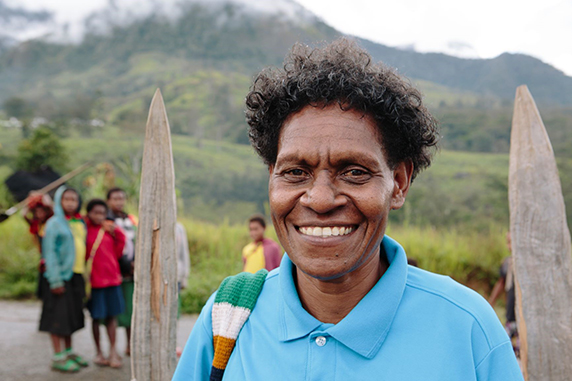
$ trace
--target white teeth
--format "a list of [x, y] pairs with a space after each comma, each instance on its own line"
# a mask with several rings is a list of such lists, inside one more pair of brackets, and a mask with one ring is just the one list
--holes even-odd
[[333, 236], [341, 236], [350, 234], [354, 229], [353, 227], [299, 227], [299, 230], [302, 234], [307, 235], [321, 237], [325, 238]]

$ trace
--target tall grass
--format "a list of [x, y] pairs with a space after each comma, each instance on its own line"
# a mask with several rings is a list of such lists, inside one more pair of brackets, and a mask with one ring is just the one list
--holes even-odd
[[29, 233], [27, 224], [20, 216], [15, 215], [8, 220], [0, 224], [0, 298], [26, 298], [33, 295], [37, 286], [37, 278], [40, 255], [33, 242], [32, 237]]
[[[492, 284], [498, 279], [498, 268], [503, 259], [508, 253], [505, 244], [506, 229], [493, 225], [486, 232], [477, 232], [421, 227], [391, 226], [387, 233], [403, 245], [409, 257], [417, 260], [420, 268], [446, 275], [483, 293], [488, 293]], [[189, 242], [191, 269], [188, 286], [181, 294], [182, 312], [189, 313], [198, 312], [225, 277], [240, 272], [242, 268], [241, 250], [249, 241], [246, 225], [231, 224], [226, 221], [219, 225], [210, 224], [182, 217], [180, 221], [186, 229]], [[33, 245], [25, 223], [18, 216], [14, 216], [0, 225], [0, 298], [15, 298], [32, 297], [35, 290], [39, 255]], [[270, 226], [267, 235], [276, 240], [276, 234]]]

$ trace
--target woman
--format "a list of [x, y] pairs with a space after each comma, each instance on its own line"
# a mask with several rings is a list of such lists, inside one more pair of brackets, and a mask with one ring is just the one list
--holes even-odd
[[[254, 147], [269, 168], [269, 197], [272, 220], [281, 244], [286, 251], [279, 269], [268, 274], [254, 308], [239, 334], [230, 359], [217, 377], [234, 380], [523, 380], [509, 341], [494, 312], [482, 297], [446, 277], [438, 276], [408, 265], [403, 247], [384, 234], [389, 212], [402, 206], [412, 181], [421, 170], [429, 166], [438, 138], [436, 122], [421, 103], [421, 95], [410, 84], [383, 65], [374, 65], [366, 52], [347, 40], [340, 40], [315, 51], [299, 45], [293, 48], [282, 70], [265, 70], [257, 77], [247, 99], [249, 134]], [[213, 356], [213, 297], [211, 297], [194, 327], [175, 374], [174, 380], [200, 380], [209, 378]]]

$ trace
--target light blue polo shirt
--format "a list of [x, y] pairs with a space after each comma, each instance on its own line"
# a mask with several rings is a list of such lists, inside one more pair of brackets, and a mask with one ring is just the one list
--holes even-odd
[[[426, 381], [456, 381], [487, 380], [510, 381], [523, 379], [508, 337], [494, 311], [480, 295], [447, 277], [433, 274], [407, 265], [406, 254], [397, 242], [386, 236], [382, 244], [390, 264], [389, 268], [378, 282], [345, 318], [336, 325], [322, 323], [309, 314], [301, 305], [293, 278], [294, 265], [285, 254], [279, 268], [269, 273], [255, 308], [240, 333], [223, 378], [231, 381], [304, 380], [345, 381], [349, 380]], [[208, 380], [213, 358], [213, 343], [211, 313], [214, 296], [208, 301], [197, 321], [184, 350], [173, 379], [177, 381]]]

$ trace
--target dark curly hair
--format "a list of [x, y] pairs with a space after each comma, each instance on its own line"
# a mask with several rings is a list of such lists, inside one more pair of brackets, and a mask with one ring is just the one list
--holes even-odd
[[321, 48], [312, 49], [299, 43], [294, 45], [285, 60], [283, 69], [267, 68], [258, 74], [246, 99], [246, 116], [249, 127], [249, 137], [254, 148], [268, 166], [276, 162], [280, 129], [289, 116], [309, 105], [325, 107], [337, 102], [343, 110], [355, 109], [369, 115], [377, 122], [386, 157], [391, 167], [410, 159], [414, 167], [412, 178], [425, 168], [429, 166], [439, 139], [437, 122], [422, 103], [420, 92], [412, 86], [410, 82], [382, 63], [373, 64], [371, 56], [353, 41], [343, 38]]

